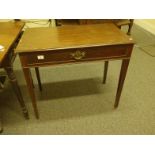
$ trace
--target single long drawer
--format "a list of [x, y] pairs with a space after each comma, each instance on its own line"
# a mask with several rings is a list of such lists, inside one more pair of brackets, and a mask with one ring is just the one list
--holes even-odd
[[27, 65], [46, 64], [52, 64], [67, 63], [71, 62], [88, 61], [98, 60], [111, 59], [116, 58], [129, 57], [131, 53], [130, 52], [128, 45], [114, 45], [112, 46], [100, 46], [83, 48], [65, 49], [54, 50], [44, 51], [31, 52], [23, 53], [23, 56], [26, 60]]

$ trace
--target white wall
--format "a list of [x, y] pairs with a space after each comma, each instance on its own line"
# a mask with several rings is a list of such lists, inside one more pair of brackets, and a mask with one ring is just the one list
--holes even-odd
[[155, 34], [155, 19], [137, 19], [133, 22], [136, 24], [140, 26], [146, 30], [152, 33], [153, 34]]

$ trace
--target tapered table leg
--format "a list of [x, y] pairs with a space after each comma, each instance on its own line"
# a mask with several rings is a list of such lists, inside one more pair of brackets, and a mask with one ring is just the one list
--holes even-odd
[[120, 73], [118, 86], [116, 95], [114, 107], [117, 108], [118, 107], [121, 94], [123, 86], [127, 71], [130, 59], [125, 59], [123, 60], [122, 61], [121, 69]]
[[42, 86], [40, 77], [39, 68], [37, 67], [35, 67], [35, 70], [37, 78], [40, 91], [42, 91]]
[[30, 70], [30, 73], [32, 82], [33, 88], [35, 88], [34, 81], [33, 83], [33, 78], [31, 72]]
[[28, 89], [32, 102], [32, 103], [34, 110], [35, 115], [37, 119], [39, 119], [39, 115], [37, 106], [36, 101], [35, 95], [33, 87], [33, 84], [31, 76], [30, 69], [28, 68], [23, 68], [23, 73], [24, 71], [25, 78], [27, 85]]
[[5, 70], [6, 71], [8, 76], [13, 88], [19, 102], [23, 112], [25, 118], [28, 119], [29, 119], [29, 115], [23, 99], [20, 88], [19, 87], [18, 83], [16, 78], [12, 67], [6, 67]]
[[103, 83], [104, 85], [106, 83], [107, 73], [108, 69], [109, 61], [105, 61], [104, 68]]

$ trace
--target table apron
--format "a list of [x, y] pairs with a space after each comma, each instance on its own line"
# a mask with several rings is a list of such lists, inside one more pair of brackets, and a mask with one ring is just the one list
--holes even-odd
[[129, 59], [130, 58], [133, 46], [134, 45], [110, 45], [112, 46], [94, 47], [80, 48], [68, 49], [50, 50], [42, 51], [28, 52], [24, 52], [19, 54], [21, 61], [23, 67], [28, 67], [45, 66], [58, 64], [73, 63], [77, 63], [94, 61], [107, 60], [125, 59]]

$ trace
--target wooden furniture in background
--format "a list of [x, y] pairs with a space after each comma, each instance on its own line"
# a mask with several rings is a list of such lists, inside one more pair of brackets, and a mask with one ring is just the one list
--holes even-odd
[[131, 34], [131, 30], [133, 25], [133, 21], [135, 20], [132, 19], [56, 19], [55, 22], [56, 20], [56, 24], [57, 26], [64, 25], [75, 25], [90, 24], [97, 24], [110, 23], [114, 23], [117, 27], [121, 28], [123, 26], [127, 25], [128, 27], [128, 29], [127, 34], [129, 35]]
[[119, 30], [114, 24], [110, 23], [104, 24], [85, 25], [77, 26], [66, 26], [50, 28], [37, 28], [27, 29], [24, 33], [22, 37], [22, 42], [19, 43], [15, 51], [19, 54], [28, 89], [32, 102], [36, 118], [39, 118], [39, 114], [33, 86], [32, 78], [31, 77], [30, 68], [35, 67], [40, 67], [52, 65], [56, 65], [69, 63], [72, 64], [85, 62], [105, 60], [118, 60], [118, 59], [122, 60], [122, 64], [121, 69], [116, 97], [114, 107], [118, 107], [119, 102], [129, 62], [132, 51], [133, 46], [133, 42], [132, 38], [128, 36]]
[[[18, 100], [22, 109], [24, 116], [27, 120], [29, 117], [28, 112], [23, 99], [18, 83], [13, 70], [13, 64], [15, 57], [14, 49], [16, 46], [19, 40], [22, 30], [23, 26], [24, 28], [24, 23], [22, 22], [0, 22], [0, 45], [1, 45], [5, 48], [0, 51], [0, 68], [5, 69], [6, 72], [11, 83]], [[4, 102], [6, 101], [1, 101]]]

